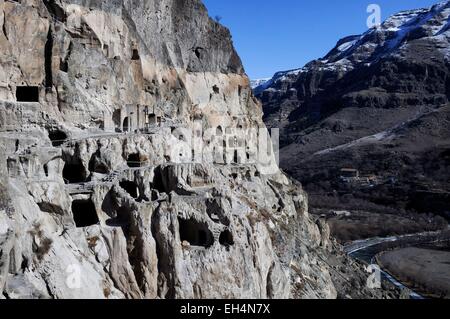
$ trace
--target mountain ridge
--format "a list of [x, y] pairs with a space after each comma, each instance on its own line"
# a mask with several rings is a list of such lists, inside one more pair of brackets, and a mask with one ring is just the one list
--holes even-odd
[[[280, 157], [281, 167], [302, 182], [310, 192], [325, 194], [336, 191], [357, 196], [384, 205], [392, 205], [404, 210], [423, 210], [423, 205], [416, 205], [414, 198], [423, 186], [431, 192], [434, 187], [450, 190], [440, 175], [449, 163], [438, 154], [445, 154], [450, 146], [445, 122], [448, 117], [448, 106], [450, 95], [450, 34], [449, 30], [450, 2], [444, 1], [429, 8], [404, 11], [391, 16], [379, 26], [359, 35], [346, 37], [338, 41], [335, 47], [322, 58], [310, 62], [301, 68], [277, 73], [264, 87], [256, 88], [255, 93], [263, 104], [265, 124], [270, 128], [280, 128], [281, 144]], [[352, 168], [383, 179], [395, 176], [396, 185], [378, 184], [373, 186], [372, 195], [356, 186], [342, 185], [339, 181], [341, 168]], [[447, 216], [442, 206], [434, 212]]]
[[[329, 51], [324, 57], [306, 63], [303, 67], [282, 71], [276, 72], [270, 80], [271, 83], [268, 86], [265, 82], [263, 87], [256, 87], [255, 90], [257, 95], [274, 84], [284, 75], [298, 74], [307, 69], [310, 65], [318, 63], [327, 64], [342, 60], [342, 59], [351, 55], [354, 50], [359, 49], [359, 45], [364, 43], [364, 39], [372, 37], [388, 37], [391, 42], [398, 37], [388, 33], [396, 33], [404, 38], [403, 34], [405, 30], [400, 31], [399, 27], [403, 28], [408, 27], [419, 28], [435, 15], [442, 13], [448, 17], [449, 1], [443, 1], [428, 8], [402, 11], [389, 17], [379, 26], [374, 27], [362, 34], [358, 35], [352, 35], [339, 39], [334, 48]], [[441, 25], [441, 29], [437, 33], [446, 32], [450, 26], [450, 22]], [[369, 61], [359, 61], [366, 63]]]

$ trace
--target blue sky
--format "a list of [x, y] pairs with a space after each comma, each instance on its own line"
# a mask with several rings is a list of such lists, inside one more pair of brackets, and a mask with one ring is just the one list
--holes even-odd
[[392, 14], [405, 9], [428, 7], [438, 2], [438, 0], [294, 0], [203, 0], [211, 17], [218, 15], [222, 17], [221, 23], [231, 29], [235, 46], [243, 61], [247, 73], [252, 79], [270, 77], [277, 71], [297, 68], [312, 60], [323, 56], [334, 47], [338, 39], [348, 35], [364, 33], [367, 29], [366, 23], [368, 15], [367, 6], [373, 3], [380, 5], [383, 20]]

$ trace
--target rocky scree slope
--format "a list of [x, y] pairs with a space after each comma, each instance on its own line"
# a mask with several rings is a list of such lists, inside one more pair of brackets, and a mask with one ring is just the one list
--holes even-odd
[[[448, 129], [450, 85], [449, 63], [450, 53], [450, 2], [444, 1], [429, 8], [401, 12], [387, 19], [381, 26], [369, 30], [363, 34], [344, 38], [323, 58], [313, 61], [299, 69], [278, 73], [269, 81], [255, 89], [256, 96], [263, 102], [265, 123], [270, 127], [280, 127], [282, 141], [281, 166], [301, 181], [307, 189], [315, 192], [336, 190], [335, 182], [341, 168], [353, 168], [385, 180], [389, 177], [397, 182], [393, 189], [387, 190], [384, 185], [380, 191], [381, 196], [368, 196], [382, 204], [400, 203], [401, 208], [422, 210], [426, 198], [435, 198], [436, 207], [428, 206], [425, 210], [445, 213], [444, 203], [448, 198], [448, 178], [449, 166], [448, 155], [450, 150]], [[419, 193], [425, 191], [419, 204], [412, 201]]]
[[[253, 127], [263, 127], [261, 107], [252, 94], [249, 82], [231, 42], [229, 31], [209, 18], [205, 6], [198, 0], [164, 0], [142, 1], [32, 0], [0, 1], [0, 178], [0, 297], [5, 298], [332, 298], [339, 296], [374, 296], [379, 293], [353, 287], [364, 287], [365, 279], [359, 267], [340, 254], [329, 239], [327, 226], [310, 220], [305, 192], [276, 169], [266, 173], [260, 165], [243, 162], [256, 155], [249, 142], [242, 155], [226, 140], [236, 127], [245, 131]], [[193, 161], [192, 154], [184, 152], [187, 136], [191, 130], [204, 146], [202, 161]], [[341, 284], [336, 278], [344, 269], [350, 273]], [[206, 128], [215, 128], [215, 139], [202, 133]], [[334, 255], [335, 264], [332, 269], [325, 260]], [[225, 154], [217, 160], [215, 153]]]

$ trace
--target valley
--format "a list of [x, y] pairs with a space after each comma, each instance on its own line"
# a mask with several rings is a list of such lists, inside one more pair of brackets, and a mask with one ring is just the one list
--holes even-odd
[[[391, 16], [379, 26], [360, 34], [342, 38], [328, 54], [300, 68], [278, 72], [269, 80], [264, 80], [253, 91], [263, 104], [264, 120], [268, 128], [280, 128], [280, 166], [287, 173], [301, 182], [308, 194], [310, 210], [316, 220], [324, 220], [329, 224], [331, 234], [339, 243], [347, 244], [373, 238], [388, 238], [432, 232], [446, 233], [450, 216], [450, 33], [448, 25], [450, 14], [450, 1], [443, 1], [429, 8], [405, 11]], [[393, 247], [379, 257], [380, 263], [400, 281], [412, 277], [426, 296], [447, 297], [445, 288], [436, 284], [441, 278], [434, 275], [442, 267], [442, 253], [420, 248], [413, 239], [407, 246]], [[436, 267], [432, 267], [429, 278], [432, 283], [424, 279], [428, 275], [418, 276], [418, 269], [436, 261]], [[415, 252], [420, 255], [410, 268], [406, 266]], [[416, 239], [422, 243], [421, 235]]]
[[344, 249], [352, 257], [368, 265], [377, 265], [380, 271], [381, 279], [392, 283], [401, 290], [403, 298], [421, 299], [428, 298], [448, 298], [448, 278], [450, 271], [448, 264], [448, 247], [450, 240], [450, 226], [447, 230], [432, 232], [419, 233], [407, 235], [386, 237], [382, 238], [378, 237], [355, 241], [346, 244]]

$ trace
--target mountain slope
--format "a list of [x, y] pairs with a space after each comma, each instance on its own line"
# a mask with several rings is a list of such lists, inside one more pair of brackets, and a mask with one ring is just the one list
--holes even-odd
[[[381, 181], [393, 176], [398, 182], [393, 190], [380, 190], [381, 196], [366, 195], [377, 202], [392, 204], [397, 201], [387, 200], [389, 192], [398, 194], [401, 208], [415, 208], [410, 199], [420, 188], [418, 182], [429, 191], [434, 188], [450, 190], [440, 175], [448, 166], [448, 162], [440, 157], [450, 148], [447, 124], [450, 89], [450, 21], [450, 2], [442, 2], [430, 8], [401, 12], [387, 19], [382, 25], [363, 34], [344, 38], [323, 58], [311, 62], [302, 68], [277, 74], [262, 87], [256, 88], [255, 92], [263, 103], [265, 123], [270, 127], [279, 127], [281, 131], [281, 166], [305, 184], [307, 188], [327, 192], [340, 188], [338, 181], [341, 168], [354, 168], [369, 175], [379, 175]], [[428, 165], [427, 161], [439, 162], [439, 165]]]
[[266, 78], [262, 79], [259, 79], [251, 80], [250, 83], [252, 89], [254, 89], [258, 87], [260, 87], [266, 83], [266, 82], [270, 80], [270, 78]]

